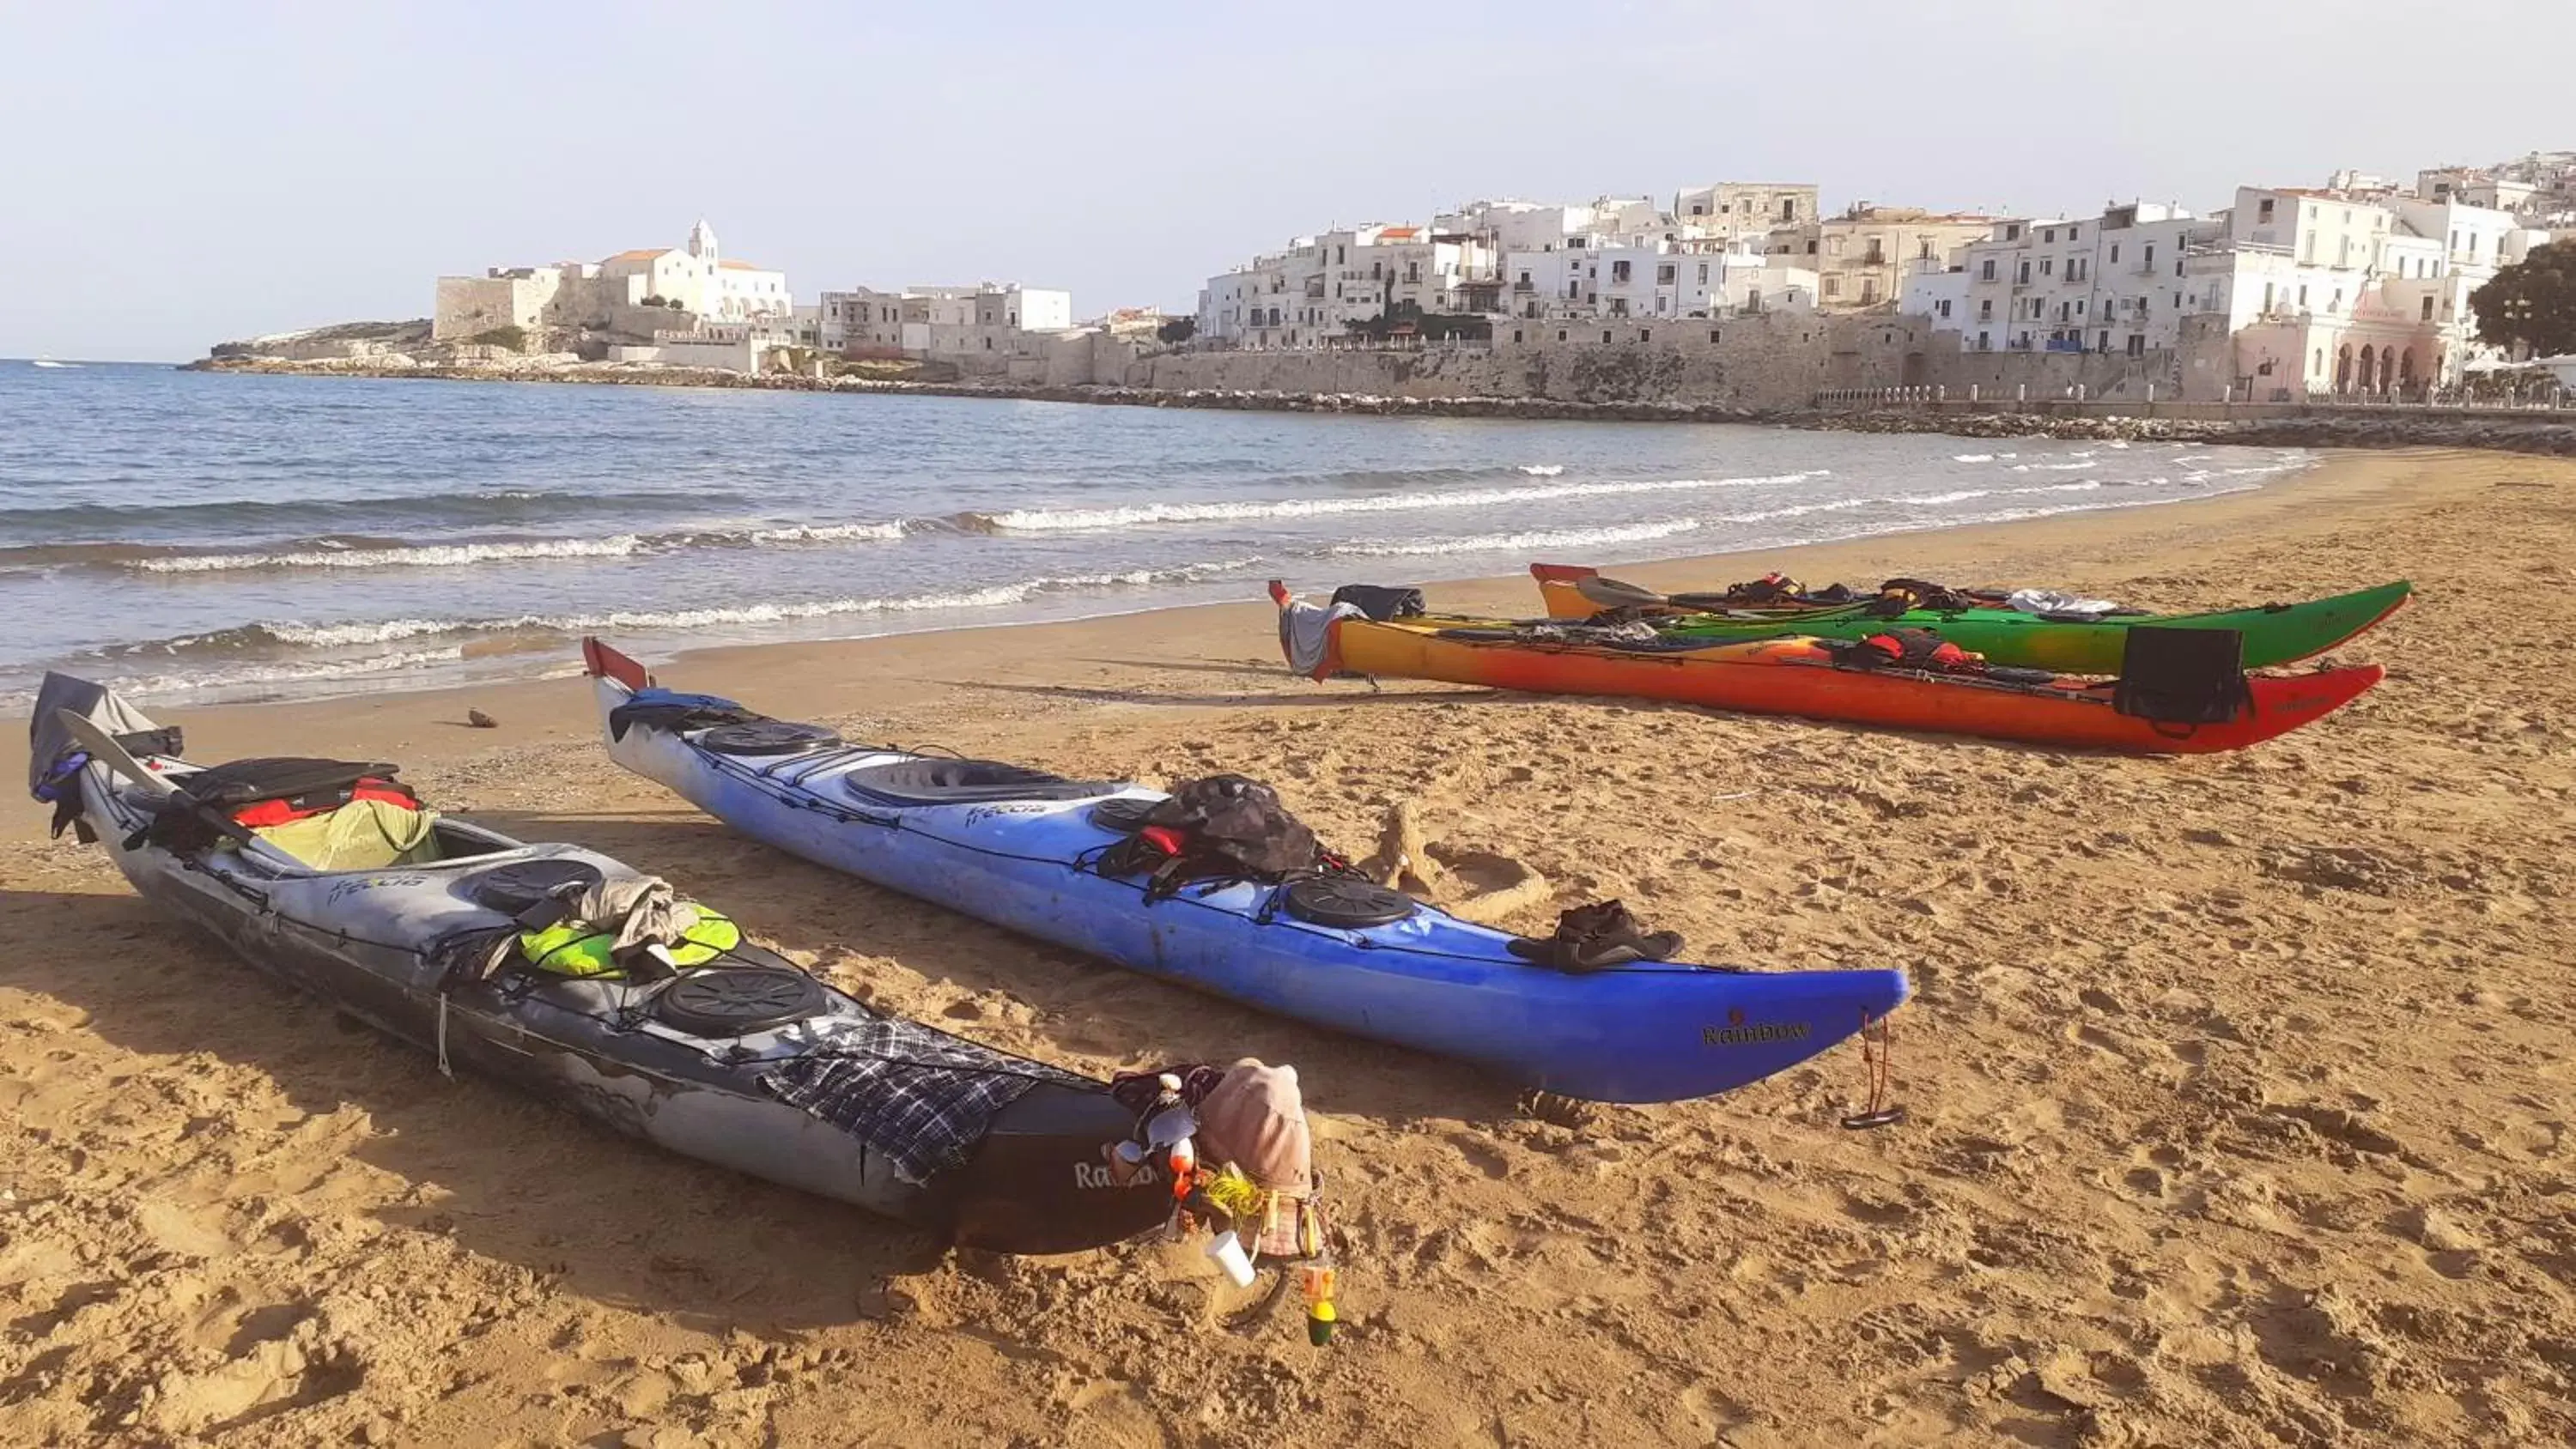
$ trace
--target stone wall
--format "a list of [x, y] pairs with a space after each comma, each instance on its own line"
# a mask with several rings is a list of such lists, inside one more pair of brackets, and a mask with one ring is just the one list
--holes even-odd
[[1571, 402], [1666, 402], [1768, 409], [1806, 407], [1823, 388], [1911, 386], [1923, 381], [1925, 336], [1920, 319], [1897, 317], [1828, 317], [1807, 313], [1767, 313], [1756, 317], [1498, 322], [1491, 344], [1400, 350], [1189, 352], [1145, 358], [1114, 376], [1101, 370], [1094, 381], [1155, 389], [1375, 395], [1422, 398], [1529, 397]]
[[520, 279], [485, 277], [439, 277], [436, 283], [433, 336], [438, 341], [461, 341], [501, 327], [531, 325], [535, 308], [525, 295], [533, 285]]
[[2080, 386], [2085, 397], [2145, 401], [2152, 386], [2155, 398], [2176, 398], [2181, 392], [2181, 373], [2175, 351], [2157, 349], [2132, 358], [2124, 353], [1960, 350], [1952, 343], [1958, 334], [1942, 332], [1926, 352], [1921, 374], [1907, 385], [1941, 388], [1954, 398], [1967, 396], [1972, 388], [1980, 398], [2012, 400], [2025, 393], [2031, 399], [2064, 397]]

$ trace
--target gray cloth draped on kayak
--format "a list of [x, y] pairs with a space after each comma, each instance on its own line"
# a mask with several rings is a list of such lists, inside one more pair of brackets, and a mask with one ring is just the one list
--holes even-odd
[[886, 1155], [904, 1180], [920, 1184], [939, 1171], [961, 1166], [985, 1134], [993, 1117], [1040, 1082], [1089, 1087], [1087, 1080], [1038, 1063], [1007, 1057], [907, 1020], [880, 1019], [835, 1037], [828, 1048], [792, 1059], [762, 1078], [763, 1085], [780, 1099], [851, 1133], [869, 1148]]
[[1323, 667], [1330, 643], [1330, 624], [1342, 618], [1366, 618], [1364, 611], [1348, 603], [1338, 603], [1323, 607], [1298, 600], [1281, 611], [1279, 629], [1283, 650], [1293, 672], [1312, 676]]

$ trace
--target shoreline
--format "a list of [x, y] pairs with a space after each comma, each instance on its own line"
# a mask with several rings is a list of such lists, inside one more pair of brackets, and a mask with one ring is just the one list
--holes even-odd
[[[1010, 679], [1045, 688], [1046, 670], [1028, 664], [1108, 651], [1125, 656], [1114, 675], [1161, 670], [1155, 650], [1169, 650], [1170, 668], [1186, 671], [1223, 665], [1248, 677], [1276, 674], [1265, 693], [1289, 694], [1308, 685], [1286, 671], [1275, 646], [1275, 609], [1248, 584], [1246, 600], [1152, 605], [1067, 618], [959, 623], [843, 638], [706, 643], [651, 655], [648, 666], [714, 692], [777, 693], [776, 680], [805, 681], [792, 690], [826, 713], [855, 713], [871, 704], [920, 708], [967, 687], [922, 678], [936, 664], [952, 674]], [[2301, 471], [2242, 490], [2140, 507], [2076, 509], [2035, 518], [1910, 529], [1774, 548], [1722, 551], [1617, 565], [1618, 576], [1652, 587], [1680, 590], [1776, 570], [1816, 583], [1835, 578], [1861, 585], [1922, 571], [1925, 559], [1952, 561], [1930, 575], [1977, 584], [2035, 578], [2057, 585], [2066, 571], [2188, 538], [2220, 538], [2239, 528], [2294, 526], [2317, 503], [2337, 511], [2387, 501], [2390, 474], [2429, 465], [2444, 454], [2419, 449], [2413, 453], [2327, 452]], [[132, 695], [141, 709], [191, 720], [190, 741], [219, 755], [277, 752], [334, 754], [333, 731], [415, 720], [400, 742], [444, 758], [502, 738], [515, 738], [526, 721], [545, 739], [585, 738], [591, 729], [586, 681], [563, 672], [577, 657], [576, 640], [556, 651], [513, 654], [528, 670], [482, 680], [402, 682], [300, 697], [284, 679], [273, 697], [197, 705]], [[1531, 618], [1541, 610], [1527, 573], [1427, 579], [1388, 571], [1383, 581], [1354, 575], [1333, 582], [1420, 583], [1442, 610]], [[503, 718], [503, 736], [460, 728], [468, 707]], [[2163, 607], [2194, 608], [2210, 602], [2181, 596], [2155, 601]], [[1116, 684], [1056, 684], [1073, 697]], [[1390, 689], [1442, 688], [1390, 681]]]
[[[1681, 401], [1481, 396], [1437, 397], [1144, 388], [1103, 384], [931, 383], [600, 363], [536, 366], [438, 364], [386, 367], [345, 359], [310, 361], [210, 358], [184, 364], [180, 370], [254, 375], [733, 389], [948, 397], [1087, 405], [1408, 417], [1728, 424], [1871, 433], [1921, 433], [1984, 439], [2031, 437], [2366, 449], [2459, 448], [2576, 457], [2576, 412], [2502, 410], [2306, 409], [2297, 405], [2250, 405], [2268, 410], [2294, 409], [2293, 415], [2219, 418], [2154, 416], [2158, 404], [2074, 403], [2080, 415], [2050, 403], [2031, 404], [2036, 410], [1927, 411], [1905, 408], [1768, 410]], [[2146, 417], [2117, 410], [2143, 407]]]

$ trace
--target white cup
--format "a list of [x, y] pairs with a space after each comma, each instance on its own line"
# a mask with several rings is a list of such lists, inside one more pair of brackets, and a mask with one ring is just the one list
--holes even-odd
[[1206, 1250], [1206, 1256], [1218, 1264], [1229, 1280], [1237, 1287], [1247, 1287], [1253, 1283], [1255, 1276], [1254, 1267], [1235, 1232], [1228, 1230], [1215, 1235]]

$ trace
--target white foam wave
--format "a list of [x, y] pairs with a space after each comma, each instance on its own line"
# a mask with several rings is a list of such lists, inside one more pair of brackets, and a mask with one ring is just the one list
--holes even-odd
[[1701, 524], [1692, 518], [1631, 525], [1555, 530], [1541, 530], [1416, 541], [1367, 541], [1339, 545], [1327, 551], [1335, 556], [1406, 557], [1575, 549], [1656, 539], [1696, 530]]
[[1565, 471], [1563, 465], [1549, 464], [1529, 464], [1519, 466], [1518, 471], [1530, 476], [1539, 477], [1553, 477], [1561, 475]]
[[[534, 614], [481, 619], [411, 618], [317, 625], [291, 621], [260, 623], [238, 633], [304, 648], [345, 648], [439, 635], [532, 633], [565, 634], [612, 630], [678, 632], [738, 625], [757, 625], [842, 616], [1003, 607], [1045, 594], [1194, 582], [1249, 566], [1261, 560], [1249, 558], [1172, 567], [1035, 578], [976, 589], [895, 596], [868, 596], [676, 610], [624, 610], [588, 613]], [[173, 653], [216, 642], [215, 635], [173, 641], [167, 646]]]
[[2060, 463], [2017, 464], [2010, 470], [2016, 472], [2045, 471], [2079, 471], [2099, 467], [2098, 461], [2087, 461]]
[[1995, 455], [1987, 452], [1953, 455], [1953, 461], [1963, 463], [1982, 463], [1995, 461]]
[[1754, 512], [1719, 516], [1715, 521], [1727, 523], [1756, 523], [1873, 507], [1936, 507], [1988, 497], [2058, 492], [2090, 491], [2104, 486], [2098, 479], [2066, 483], [2033, 485], [2011, 488], [1965, 489], [1942, 492], [1852, 497]]
[[264, 552], [168, 555], [117, 560], [118, 567], [154, 574], [193, 574], [263, 570], [451, 567], [528, 560], [619, 558], [676, 551], [694, 546], [733, 547], [899, 540], [913, 525], [898, 521], [749, 529], [707, 530], [655, 535], [622, 534], [603, 538], [511, 540], [442, 544], [367, 546], [326, 543], [321, 547]]
[[1092, 531], [1160, 524], [1261, 520], [1513, 505], [1561, 499], [1645, 495], [1791, 483], [1830, 475], [1827, 469], [1754, 477], [1612, 481], [1398, 493], [1367, 496], [1145, 504], [1093, 509], [1026, 509], [964, 516], [966, 520], [994, 529], [1017, 532]]
[[206, 668], [175, 674], [149, 675], [115, 675], [105, 682], [134, 696], [155, 696], [241, 689], [271, 683], [295, 682], [299, 687], [315, 682], [430, 669], [461, 664], [468, 655], [462, 645], [399, 651], [348, 659], [272, 661]]
[[750, 531], [745, 537], [757, 544], [864, 541], [891, 541], [903, 538], [911, 527], [903, 522], [827, 525], [803, 525]]
[[122, 566], [141, 572], [175, 574], [297, 568], [445, 567], [496, 561], [559, 558], [625, 557], [647, 549], [648, 541], [637, 535], [619, 535], [600, 539], [571, 539], [376, 548], [331, 548], [270, 553], [243, 553], [169, 556], [124, 560]]

